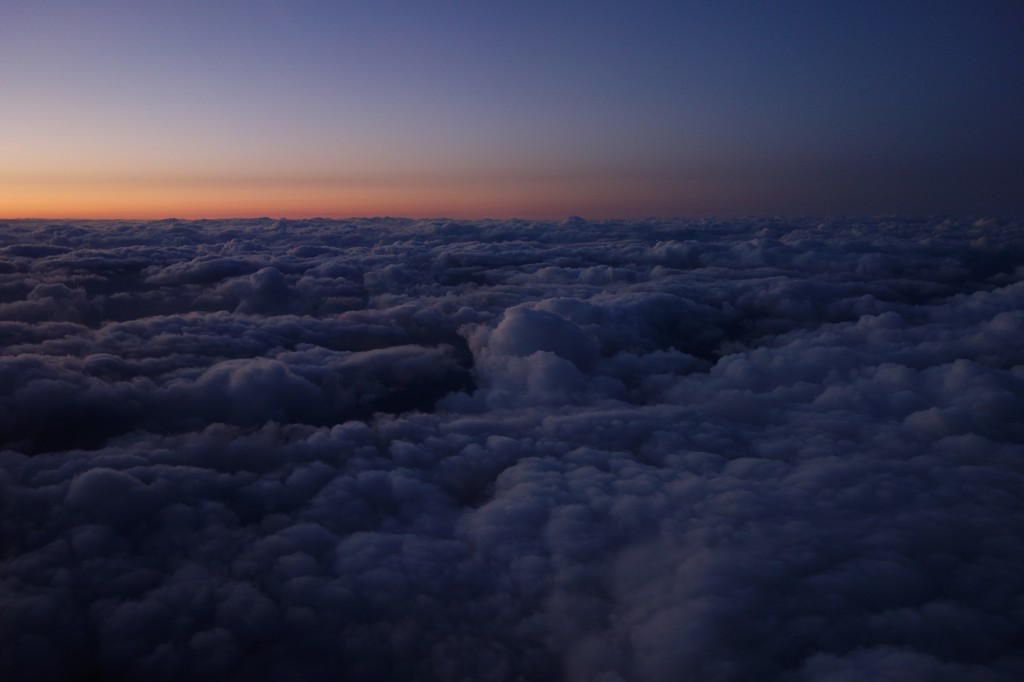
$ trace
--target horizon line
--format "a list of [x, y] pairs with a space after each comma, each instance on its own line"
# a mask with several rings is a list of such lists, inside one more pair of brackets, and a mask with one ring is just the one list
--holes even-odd
[[116, 216], [91, 217], [75, 216], [32, 216], [10, 217], [0, 216], [0, 221], [9, 222], [50, 221], [99, 222], [134, 222], [147, 223], [177, 221], [199, 222], [242, 221], [291, 221], [318, 220], [329, 221], [352, 220], [396, 220], [419, 221], [444, 220], [479, 222], [525, 221], [530, 222], [563, 222], [577, 220], [592, 222], [636, 222], [652, 220], [730, 220], [753, 219], [797, 219], [834, 218], [857, 219], [895, 217], [906, 219], [926, 219], [947, 218], [984, 220], [1015, 220], [1024, 218], [1019, 215], [945, 212], [940, 211], [928, 213], [915, 212], [837, 213], [768, 213], [760, 214], [680, 215], [665, 216], [651, 215], [631, 217], [621, 216], [591, 218], [577, 214], [570, 214], [562, 216], [532, 217], [515, 216], [499, 217], [492, 216], [464, 217], [440, 215], [420, 216], [379, 214], [331, 216], [327, 215], [303, 216], [273, 216], [269, 215], [249, 216], [242, 215], [222, 216], [170, 216], [147, 218]]

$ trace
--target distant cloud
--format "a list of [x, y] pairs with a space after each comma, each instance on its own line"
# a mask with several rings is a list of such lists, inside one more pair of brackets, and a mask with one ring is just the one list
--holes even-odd
[[635, 680], [1018, 680], [1024, 672], [1019, 595], [1024, 593], [1024, 464], [1024, 241], [1019, 223], [875, 220], [590, 223], [578, 218], [555, 224], [524, 221], [275, 220], [81, 224], [13, 221], [0, 236], [0, 669], [4, 679], [98, 679]]

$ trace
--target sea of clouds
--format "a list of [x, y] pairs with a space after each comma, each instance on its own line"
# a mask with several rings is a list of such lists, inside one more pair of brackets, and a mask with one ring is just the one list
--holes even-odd
[[1024, 677], [1024, 225], [1014, 222], [880, 219], [592, 222], [574, 218], [561, 223], [377, 219], [334, 221], [7, 222], [0, 227], [0, 674], [3, 680], [146, 680], [844, 681], [897, 680], [1008, 682]]

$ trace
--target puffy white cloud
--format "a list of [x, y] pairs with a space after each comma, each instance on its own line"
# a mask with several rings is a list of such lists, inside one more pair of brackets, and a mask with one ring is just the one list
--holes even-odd
[[5, 679], [204, 679], [673, 680], [1020, 679], [1024, 550], [1024, 350], [1024, 240], [1018, 222], [928, 222], [876, 220], [588, 223], [406, 221], [225, 221], [71, 224], [13, 221], [0, 238], [0, 670]]

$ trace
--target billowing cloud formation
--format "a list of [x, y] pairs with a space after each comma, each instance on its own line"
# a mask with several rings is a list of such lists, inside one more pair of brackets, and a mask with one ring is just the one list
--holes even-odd
[[950, 680], [1009, 681], [1024, 678], [1020, 639], [1024, 625], [1024, 239], [1020, 224], [999, 222], [787, 221], [588, 223], [402, 221], [386, 220], [8, 224], [0, 236], [0, 534], [0, 674], [4, 679], [429, 680]]

